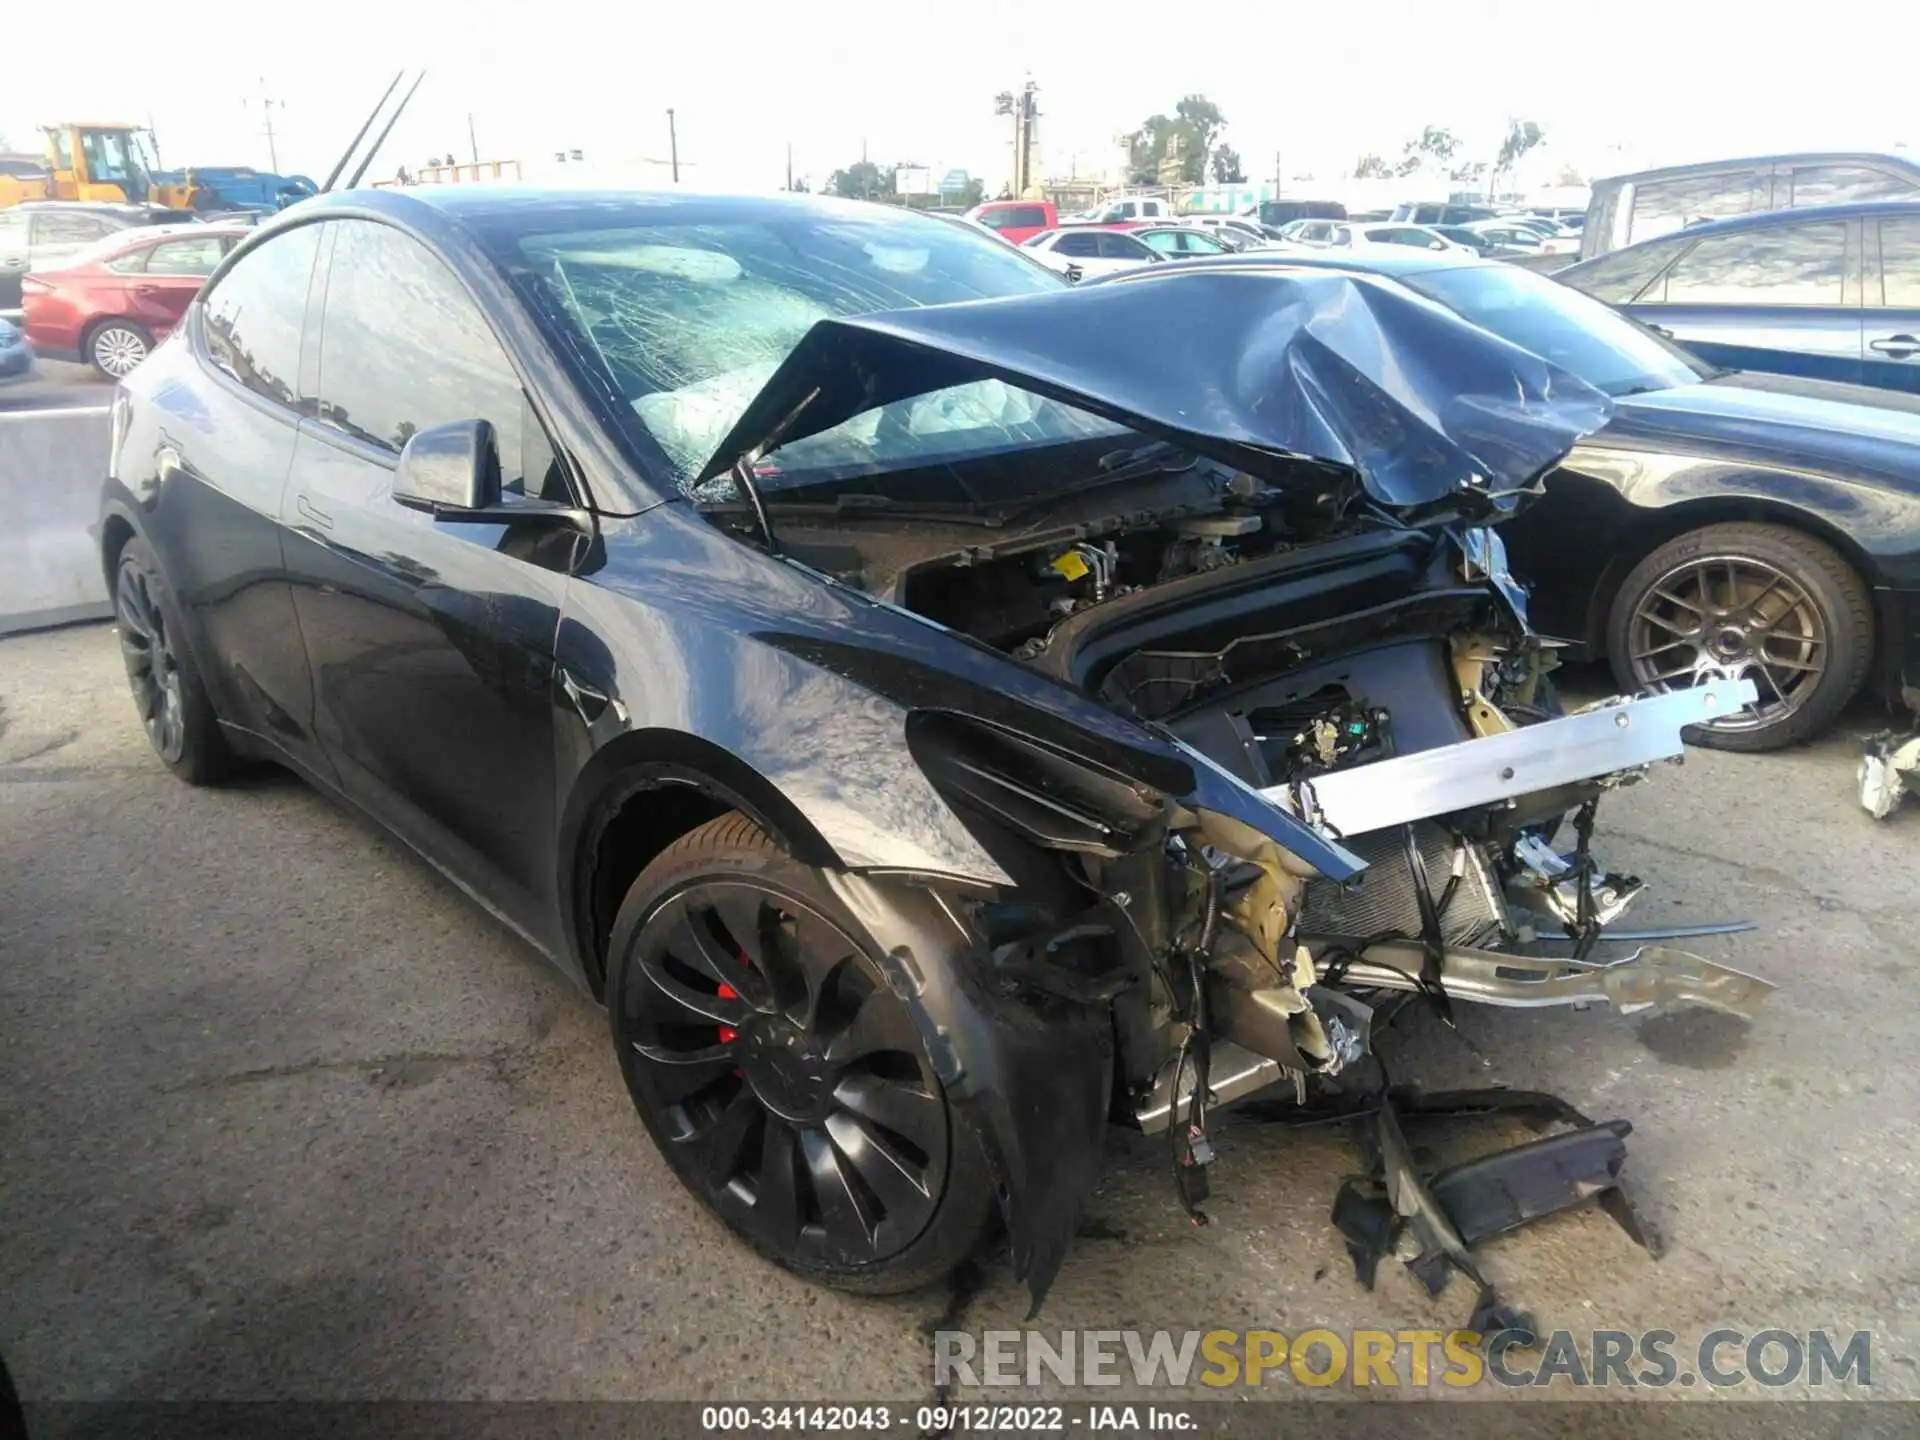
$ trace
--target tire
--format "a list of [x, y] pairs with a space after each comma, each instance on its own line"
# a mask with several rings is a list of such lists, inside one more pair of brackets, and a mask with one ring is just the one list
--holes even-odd
[[107, 379], [117, 382], [133, 372], [151, 352], [153, 345], [151, 334], [142, 327], [130, 321], [113, 319], [98, 323], [87, 335], [86, 356], [97, 372]]
[[1838, 718], [1865, 680], [1873, 652], [1873, 622], [1868, 588], [1848, 563], [1824, 542], [1782, 525], [1725, 522], [1685, 533], [1656, 548], [1627, 575], [1610, 611], [1607, 650], [1617, 681], [1628, 690], [1657, 693], [1727, 674], [1753, 679], [1761, 703], [1723, 721], [1687, 728], [1686, 740], [1713, 748], [1749, 752], [1773, 750], [1810, 739]]
[[136, 708], [156, 755], [182, 780], [197, 785], [213, 783], [231, 772], [236, 759], [219, 725], [205, 686], [185, 645], [181, 614], [147, 544], [134, 538], [121, 549], [116, 568], [114, 598], [116, 627]]
[[979, 1248], [994, 1218], [995, 1192], [983, 1150], [954, 1117], [903, 1002], [886, 984], [869, 938], [814, 871], [791, 857], [746, 817], [734, 811], [691, 831], [655, 859], [632, 884], [616, 918], [609, 946], [608, 1009], [618, 1056], [634, 1105], [681, 1182], [751, 1247], [808, 1280], [863, 1294], [895, 1294], [941, 1281]]

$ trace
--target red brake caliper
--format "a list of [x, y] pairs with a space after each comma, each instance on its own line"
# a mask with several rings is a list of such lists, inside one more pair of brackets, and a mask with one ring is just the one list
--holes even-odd
[[[718, 1039], [721, 1044], [731, 1044], [737, 1037], [737, 1029], [726, 1025], [718, 1025]], [[725, 1000], [735, 1000], [740, 998], [738, 992], [730, 985], [723, 982], [718, 987], [718, 998]]]

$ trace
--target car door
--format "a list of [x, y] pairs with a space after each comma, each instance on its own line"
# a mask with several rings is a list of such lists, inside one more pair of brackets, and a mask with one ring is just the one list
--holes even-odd
[[1920, 215], [1908, 217], [1889, 217], [1865, 222], [1877, 242], [1868, 244], [1869, 260], [1863, 333], [1863, 379], [1879, 387], [1920, 392]]
[[311, 680], [287, 582], [279, 523], [283, 489], [294, 452], [298, 422], [296, 386], [319, 234], [312, 226], [298, 226], [263, 239], [209, 290], [189, 345], [204, 384], [152, 386], [148, 400], [160, 416], [162, 490], [143, 521], [166, 561], [169, 582], [185, 608], [197, 656], [224, 719], [272, 742], [294, 763], [325, 779], [331, 775], [313, 742]]
[[229, 241], [216, 234], [161, 241], [136, 253], [137, 262], [126, 271], [124, 281], [125, 317], [143, 325], [157, 340], [165, 337], [178, 323], [199, 290], [222, 259]]
[[31, 211], [29, 272], [37, 272], [55, 269], [81, 250], [121, 228], [101, 216], [88, 213], [49, 209]]
[[1863, 378], [1861, 293], [1858, 266], [1860, 222], [1853, 220], [1785, 220], [1698, 239], [1626, 309], [1714, 364], [1726, 367], [1857, 382]]
[[444, 521], [398, 504], [391, 496], [395, 467], [410, 435], [455, 420], [486, 419], [496, 428], [504, 487], [561, 499], [568, 493], [553, 452], [492, 326], [451, 270], [421, 243], [390, 225], [355, 219], [328, 222], [318, 363], [310, 373], [312, 412], [301, 428], [283, 510], [295, 605], [312, 668], [316, 731], [346, 793], [542, 944], [561, 945], [555, 923], [554, 641], [578, 532], [548, 523], [482, 524]]
[[21, 280], [29, 266], [29, 212], [16, 210], [0, 210], [0, 309], [16, 309], [21, 303]]

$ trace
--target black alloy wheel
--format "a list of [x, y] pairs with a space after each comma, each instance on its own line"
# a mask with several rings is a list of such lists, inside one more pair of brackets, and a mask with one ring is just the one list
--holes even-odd
[[123, 546], [115, 572], [114, 607], [118, 639], [136, 709], [154, 751], [175, 774], [192, 784], [205, 784], [222, 778], [232, 767], [235, 759], [221, 731], [199, 676], [181, 638], [181, 620], [145, 542], [135, 539]]
[[1690, 740], [1722, 749], [1767, 750], [1808, 738], [1834, 720], [1862, 683], [1871, 654], [1871, 616], [1866, 589], [1852, 569], [1827, 545], [1795, 531], [1772, 525], [1725, 524], [1685, 534], [1657, 549], [1627, 577], [1614, 608], [1609, 647], [1617, 679], [1644, 693], [1662, 693], [1723, 679], [1751, 679], [1758, 693], [1756, 704], [1687, 731]]
[[185, 748], [185, 703], [178, 666], [164, 614], [155, 602], [147, 574], [133, 565], [123, 565], [119, 571], [115, 607], [120, 647], [137, 709], [155, 752], [169, 765], [179, 763]]
[[782, 1264], [830, 1283], [875, 1291], [905, 1289], [942, 1276], [978, 1242], [990, 1193], [973, 1146], [958, 1146], [947, 1103], [906, 1008], [811, 873], [785, 855], [743, 817], [730, 814], [683, 839], [637, 880], [617, 925], [609, 1005], [619, 1056], [637, 1107], [682, 1181], [735, 1231]]

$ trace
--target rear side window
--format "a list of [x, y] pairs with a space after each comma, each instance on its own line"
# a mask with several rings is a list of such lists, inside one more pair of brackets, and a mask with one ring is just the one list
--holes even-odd
[[223, 255], [222, 241], [217, 235], [162, 242], [146, 250], [145, 273], [162, 275], [209, 276], [217, 267]]
[[1655, 301], [1662, 296], [1641, 294], [1685, 246], [1685, 240], [1671, 239], [1620, 250], [1593, 261], [1576, 275], [1568, 275], [1566, 281], [1596, 298], [1612, 304], [1625, 304], [1640, 299]]
[[1675, 304], [1780, 305], [1839, 305], [1844, 303], [1847, 225], [1843, 222], [1822, 222], [1765, 228], [1702, 239], [1674, 265], [1666, 280], [1666, 301]]
[[1920, 214], [1910, 218], [1882, 219], [1878, 225], [1883, 290], [1881, 304], [1887, 307], [1920, 309]]
[[28, 213], [0, 211], [0, 253], [11, 253], [25, 250], [27, 242]]
[[319, 226], [305, 225], [273, 236], [241, 259], [205, 297], [204, 330], [208, 351], [215, 364], [253, 391], [288, 407], [295, 403], [304, 313], [320, 236]]
[[999, 228], [1024, 228], [1044, 226], [1048, 223], [1045, 210], [1038, 206], [1023, 206], [1003, 212], [1004, 218], [999, 223]]
[[1912, 181], [1864, 165], [1852, 164], [1796, 166], [1790, 174], [1791, 199], [1787, 203], [1796, 208], [1826, 204], [1912, 197], [1916, 189]]

